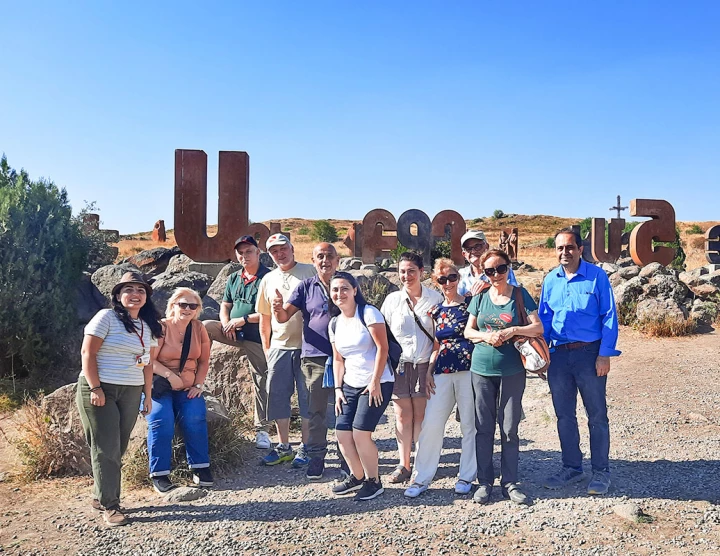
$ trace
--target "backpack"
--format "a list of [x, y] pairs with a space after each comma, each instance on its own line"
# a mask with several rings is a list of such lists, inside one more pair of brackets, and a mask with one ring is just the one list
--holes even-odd
[[[390, 365], [392, 371], [395, 372], [399, 364], [402, 353], [402, 348], [394, 336], [387, 322], [385, 322], [386, 331], [388, 342], [388, 362]], [[364, 319], [364, 311], [367, 305], [358, 306], [358, 315], [361, 322], [367, 329], [367, 325]], [[335, 335], [336, 323], [337, 317], [332, 317], [330, 324], [330, 328]]]

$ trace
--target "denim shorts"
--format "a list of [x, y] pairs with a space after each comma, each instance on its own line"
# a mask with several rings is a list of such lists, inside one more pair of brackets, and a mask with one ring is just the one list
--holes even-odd
[[366, 388], [354, 388], [345, 384], [342, 387], [347, 403], [342, 405], [342, 414], [336, 417], [336, 422], [335, 429], [342, 431], [350, 431], [354, 429], [364, 431], [374, 432], [390, 401], [393, 390], [393, 382], [386, 382], [380, 384], [383, 401], [381, 403], [379, 407], [374, 405], [369, 406], [369, 393], [361, 394]]

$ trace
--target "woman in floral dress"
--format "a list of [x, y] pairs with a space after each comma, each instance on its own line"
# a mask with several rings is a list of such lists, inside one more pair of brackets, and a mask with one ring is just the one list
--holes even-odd
[[413, 498], [427, 490], [438, 468], [444, 437], [445, 425], [456, 403], [461, 417], [462, 446], [458, 479], [455, 485], [455, 492], [459, 494], [469, 494], [477, 472], [475, 449], [475, 419], [470, 370], [473, 344], [463, 336], [468, 319], [468, 306], [470, 299], [458, 294], [459, 271], [451, 260], [442, 258], [436, 260], [433, 272], [433, 279], [440, 287], [444, 296], [443, 302], [434, 307], [431, 313], [435, 326], [435, 340], [427, 378], [427, 404], [425, 417], [419, 437], [411, 485], [405, 490], [405, 496]]

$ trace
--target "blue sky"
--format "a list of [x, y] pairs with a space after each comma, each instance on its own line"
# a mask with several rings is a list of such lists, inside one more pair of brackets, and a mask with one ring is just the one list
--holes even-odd
[[287, 217], [361, 219], [369, 210], [383, 206], [398, 217], [405, 209], [420, 208], [432, 218], [440, 209], [456, 209], [467, 219], [494, 212], [606, 217], [616, 198], [661, 198], [673, 203], [679, 220], [720, 220], [720, 2], [602, 1], [465, 2], [331, 1], [283, 2], [0, 2], [4, 22], [0, 40], [2, 68], [0, 146], [12, 165], [65, 186], [76, 210], [87, 200], [99, 203], [104, 226], [126, 233], [149, 230], [159, 217], [172, 227], [175, 148], [205, 149], [209, 158], [209, 223], [216, 220], [218, 150], [244, 150], [250, 154], [250, 218], [255, 221]]

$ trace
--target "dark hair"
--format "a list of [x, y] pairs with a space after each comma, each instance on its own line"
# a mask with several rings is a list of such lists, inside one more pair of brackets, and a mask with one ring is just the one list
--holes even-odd
[[414, 252], [410, 251], [406, 251], [401, 254], [398, 262], [406, 261], [415, 264], [419, 269], [423, 269], [424, 265], [422, 257], [418, 254]]
[[[331, 278], [330, 283], [336, 279], [342, 279], [348, 281], [352, 287], [357, 289], [357, 292], [354, 297], [355, 303], [359, 306], [363, 306], [368, 304], [364, 297], [357, 281], [353, 275], [349, 273], [341, 271], [336, 271]], [[330, 299], [329, 304], [329, 312], [330, 316], [336, 316], [340, 314], [340, 309]]]
[[572, 235], [578, 248], [583, 246], [583, 242], [579, 232], [575, 230], [571, 227], [567, 227], [558, 231], [554, 237], [555, 241], [559, 235]]
[[[159, 314], [151, 300], [150, 296], [147, 295], [146, 302], [140, 310], [138, 316], [149, 326], [152, 336], [157, 339], [163, 336], [162, 326]], [[132, 333], [136, 333], [137, 329], [126, 308], [120, 302], [114, 294], [111, 301], [112, 309], [123, 324], [127, 332]]]
[[499, 249], [491, 249], [484, 253], [480, 260], [481, 265], [484, 266], [484, 264], [489, 258], [494, 257], [498, 257], [503, 259], [507, 265], [512, 265], [511, 260], [507, 253]]

